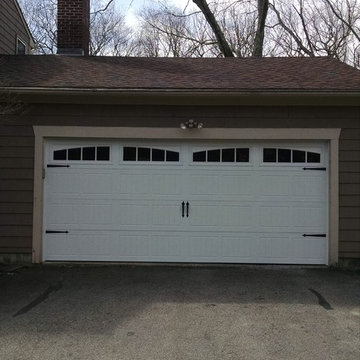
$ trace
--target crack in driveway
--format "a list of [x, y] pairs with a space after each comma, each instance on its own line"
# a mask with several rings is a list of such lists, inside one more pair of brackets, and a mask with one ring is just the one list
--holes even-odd
[[47, 299], [52, 292], [55, 292], [62, 288], [63, 284], [62, 285], [62, 281], [59, 281], [55, 284], [51, 285], [41, 294], [35, 299], [27, 305], [18, 311], [17, 313], [12, 316], [14, 317], [18, 317], [16, 316], [22, 315], [28, 312], [35, 307]]

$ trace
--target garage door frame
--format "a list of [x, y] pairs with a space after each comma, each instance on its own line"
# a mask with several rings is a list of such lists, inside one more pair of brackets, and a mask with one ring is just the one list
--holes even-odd
[[43, 183], [44, 173], [45, 143], [47, 139], [66, 138], [126, 139], [152, 139], [175, 140], [232, 140], [236, 141], [243, 140], [317, 140], [328, 141], [329, 145], [329, 225], [328, 231], [329, 241], [328, 264], [332, 265], [338, 263], [339, 202], [338, 198], [339, 188], [339, 140], [341, 129], [337, 128], [324, 129], [320, 128], [245, 128], [211, 128], [187, 130], [186, 131], [176, 128], [151, 128], [129, 127], [84, 127], [62, 126], [34, 126], [35, 142], [34, 177], [33, 229], [33, 263], [43, 263], [42, 247], [43, 221], [44, 181]]

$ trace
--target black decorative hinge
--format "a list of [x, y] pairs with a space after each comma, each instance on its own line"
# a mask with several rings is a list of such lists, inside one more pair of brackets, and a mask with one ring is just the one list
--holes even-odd
[[46, 230], [46, 234], [56, 234], [65, 233], [69, 233], [69, 231], [65, 231], [51, 230]]
[[304, 234], [301, 236], [306, 237], [326, 237], [326, 234]]
[[69, 165], [64, 165], [52, 164], [48, 164], [47, 167], [50, 168], [61, 168], [65, 167], [68, 168], [71, 166]]
[[326, 171], [326, 167], [304, 167], [301, 169], [306, 170], [315, 170], [322, 171]]

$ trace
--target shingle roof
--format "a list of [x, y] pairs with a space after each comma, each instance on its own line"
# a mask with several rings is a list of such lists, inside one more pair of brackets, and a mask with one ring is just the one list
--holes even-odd
[[360, 71], [331, 58], [181, 58], [143, 58], [121, 57], [78, 57], [56, 56], [0, 56], [0, 86], [45, 88], [112, 89], [130, 89], [188, 90], [249, 91], [360, 91]]

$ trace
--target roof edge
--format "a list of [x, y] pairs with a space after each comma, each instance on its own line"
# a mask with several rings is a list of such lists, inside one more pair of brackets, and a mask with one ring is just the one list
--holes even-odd
[[94, 95], [107, 94], [165, 94], [206, 94], [237, 95], [270, 94], [276, 94], [289, 95], [293, 94], [300, 95], [307, 95], [311, 94], [315, 95], [320, 94], [356, 94], [360, 96], [360, 88], [357, 90], [335, 89], [323, 90], [315, 89], [307, 90], [285, 89], [256, 89], [250, 90], [222, 89], [200, 88], [196, 89], [186, 88], [181, 89], [153, 88], [82, 88], [60, 87], [13, 87], [9, 86], [3, 87], [0, 86], [0, 91], [4, 91], [17, 93], [60, 94], [90, 94]]
[[32, 34], [25, 18], [22, 10], [17, 0], [14, 0], [14, 2], [19, 14], [27, 32], [30, 38], [30, 45], [33, 50], [35, 47], [35, 42], [34, 38]]
[[310, 91], [298, 90], [261, 90], [245, 91], [208, 89], [110, 89], [58, 88], [0, 87], [0, 91], [6, 92], [11, 94], [25, 102], [36, 103], [103, 104], [153, 104], [159, 105], [163, 104], [170, 105], [254, 105], [259, 106], [284, 105], [343, 106], [359, 106], [360, 102], [360, 91], [344, 90], [314, 90]]

